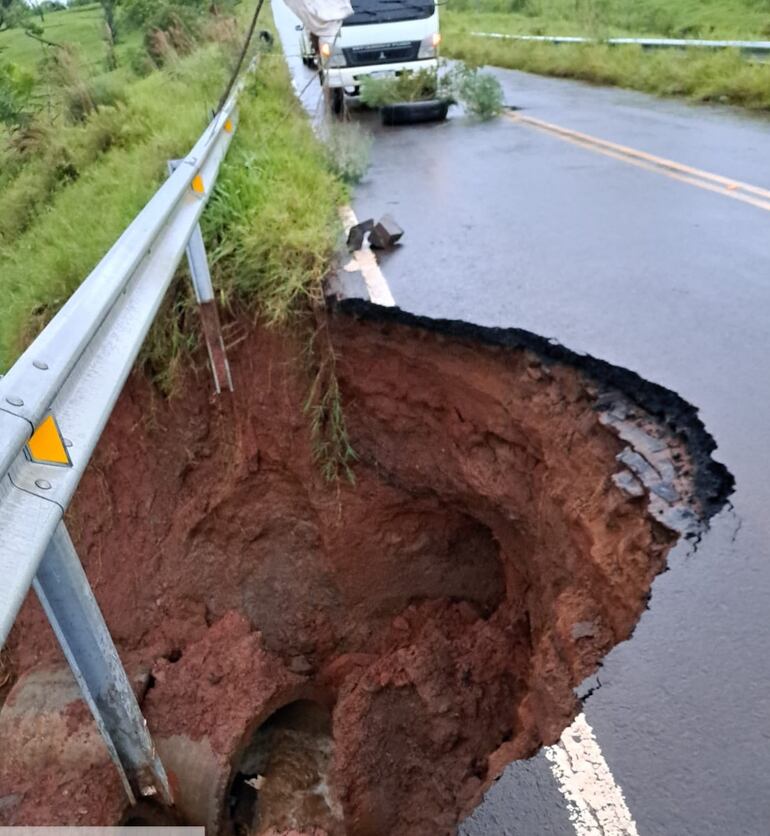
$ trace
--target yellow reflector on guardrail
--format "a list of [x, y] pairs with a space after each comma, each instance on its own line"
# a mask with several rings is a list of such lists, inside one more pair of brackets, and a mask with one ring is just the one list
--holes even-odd
[[27, 444], [27, 450], [32, 461], [38, 463], [70, 467], [73, 465], [58, 426], [53, 415], [49, 415], [38, 427]]
[[205, 188], [204, 184], [203, 179], [200, 175], [196, 175], [192, 182], [192, 188], [197, 194], [201, 195], [205, 193]]

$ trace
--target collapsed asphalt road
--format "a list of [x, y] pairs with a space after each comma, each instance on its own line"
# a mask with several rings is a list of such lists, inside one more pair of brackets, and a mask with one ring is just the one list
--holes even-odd
[[[607, 658], [585, 712], [611, 771], [624, 793], [633, 820], [625, 832], [645, 834], [766, 834], [770, 810], [768, 736], [770, 720], [767, 600], [770, 588], [767, 510], [770, 498], [765, 461], [770, 436], [770, 385], [765, 371], [769, 346], [770, 264], [767, 247], [770, 213], [661, 174], [634, 167], [504, 119], [483, 126], [452, 118], [447, 124], [384, 130], [364, 115], [375, 131], [371, 170], [355, 193], [354, 208], [361, 219], [391, 211], [406, 230], [404, 246], [381, 260], [397, 305], [413, 312], [492, 325], [522, 327], [634, 371], [673, 390], [696, 406], [718, 445], [716, 457], [729, 466], [738, 483], [732, 506], [721, 513], [696, 548], [681, 544], [673, 555], [670, 572], [655, 582], [652, 601], [631, 642], [620, 645]], [[661, 101], [638, 94], [499, 71], [508, 103], [535, 117], [765, 188], [770, 185], [766, 162], [770, 139], [767, 121], [728, 110]], [[465, 834], [600, 833], [562, 793], [543, 754], [530, 763], [513, 765], [461, 830]]]
[[[710, 457], [714, 446], [690, 404], [624, 370], [574, 354], [530, 333], [415, 318], [394, 308], [349, 302], [334, 308], [327, 322], [349, 441], [356, 453], [355, 484], [325, 482], [314, 460], [319, 443], [301, 417], [309, 382], [302, 336], [240, 321], [242, 337], [230, 358], [235, 380], [243, 381], [231, 398], [211, 402], [193, 368], [179, 381], [184, 398], [160, 401], [148, 380], [136, 374], [121, 398], [73, 507], [77, 542], [128, 668], [139, 685], [142, 708], [175, 789], [175, 811], [191, 824], [205, 824], [213, 836], [265, 836], [290, 829], [334, 836], [451, 836], [507, 765], [557, 742], [580, 709], [574, 692], [614, 645], [630, 637], [669, 552], [681, 536], [696, 538], [731, 493], [732, 477]], [[143, 816], [132, 810], [85, 706], [76, 699], [40, 609], [26, 605], [9, 646], [19, 678], [0, 715], [0, 821], [9, 824], [109, 824]]]
[[[744, 549], [763, 533], [745, 493], [737, 510], [724, 504], [734, 485], [728, 469], [712, 459], [716, 444], [688, 402], [626, 369], [565, 350], [554, 337], [413, 318], [401, 311], [348, 305], [328, 329], [361, 482], [332, 491], [312, 466], [314, 442], [300, 416], [307, 372], [291, 362], [291, 338], [248, 326], [234, 364], [252, 384], [237, 391], [235, 408], [213, 409], [188, 375], [198, 402], [154, 408], [149, 384], [138, 378], [124, 398], [78, 501], [79, 540], [130, 666], [162, 756], [178, 784], [177, 809], [192, 821], [251, 834], [322, 825], [328, 834], [451, 833], [508, 760], [545, 749], [545, 759], [513, 768], [462, 828], [467, 833], [536, 833], [573, 828], [579, 833], [708, 832], [677, 795], [693, 789], [694, 779], [675, 760], [710, 738], [684, 738], [690, 714], [676, 710], [685, 698], [695, 712], [721, 704], [706, 667], [750, 660], [717, 658], [696, 640], [710, 629], [743, 642], [729, 611], [696, 612], [687, 604], [711, 593], [698, 573], [704, 552], [707, 576], [719, 578], [727, 554], [749, 565]], [[83, 705], [64, 693], [58, 670], [28, 672], [31, 663], [55, 659], [50, 632], [35, 608], [26, 608], [11, 646], [19, 679], [0, 716], [0, 813], [18, 823], [50, 818], [52, 803], [63, 820], [104, 823], [132, 815]], [[517, 303], [521, 318], [563, 311], [563, 298], [587, 299], [577, 341], [602, 343], [618, 330], [619, 312], [580, 282], [579, 261], [550, 282], [552, 307], [527, 308], [537, 291], [519, 286]], [[612, 646], [629, 638], [645, 608], [652, 579], [664, 566], [678, 530], [688, 535], [689, 566], [675, 568], [639, 634], [648, 639], [620, 645], [602, 675], [580, 685]], [[738, 818], [708, 807], [717, 795], [696, 797], [711, 832], [754, 832], [763, 812], [750, 799]], [[707, 405], [737, 457], [739, 479], [755, 474], [746, 444], [712, 399]], [[681, 366], [691, 344], [677, 347], [660, 372], [697, 389], [705, 370]], [[489, 294], [472, 268], [458, 277], [449, 264], [440, 281], [461, 278], [469, 305]], [[657, 299], [638, 320], [681, 330], [685, 305], [672, 322]], [[665, 803], [655, 808], [648, 794], [659, 763], [670, 781]], [[442, 180], [434, 180], [434, 216], [456, 219]], [[695, 311], [708, 325], [711, 294], [680, 280], [695, 299]], [[511, 221], [493, 216], [492, 272]], [[680, 679], [662, 684], [653, 677], [681, 649]], [[415, 289], [406, 247], [391, 254], [390, 262]], [[590, 217], [595, 206], [577, 186], [571, 191], [579, 218]], [[577, 709], [574, 691], [594, 694], [588, 709], [564, 732]], [[714, 594], [730, 600], [741, 564]], [[743, 716], [713, 736], [727, 752], [725, 735], [738, 732]], [[420, 171], [398, 184], [412, 202]], [[654, 365], [664, 351], [658, 343], [636, 361]], [[482, 129], [476, 155], [495, 163]], [[635, 335], [632, 327], [617, 344], [632, 356]], [[645, 790], [627, 780], [641, 760]], [[441, 135], [431, 131], [429, 154], [442, 153]], [[136, 444], [158, 454], [137, 463]], [[423, 304], [433, 305], [432, 286], [422, 282]], [[730, 404], [749, 429], [754, 416]], [[446, 154], [468, 155], [460, 134], [460, 143]], [[705, 534], [702, 522], [716, 514], [714, 528]], [[707, 195], [734, 204], [730, 193]], [[571, 240], [566, 225], [556, 242]]]

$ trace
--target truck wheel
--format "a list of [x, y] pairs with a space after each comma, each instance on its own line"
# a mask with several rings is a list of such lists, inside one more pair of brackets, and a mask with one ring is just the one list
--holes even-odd
[[345, 105], [344, 97], [345, 97], [344, 88], [331, 88], [331, 108], [333, 114], [339, 116], [343, 114]]

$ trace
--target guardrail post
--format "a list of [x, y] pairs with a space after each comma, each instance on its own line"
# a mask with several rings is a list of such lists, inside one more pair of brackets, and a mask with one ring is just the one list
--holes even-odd
[[[186, 248], [186, 253], [194, 290], [199, 307], [199, 313], [208, 351], [216, 391], [219, 395], [224, 387], [233, 392], [233, 384], [225, 347], [208, 264], [206, 251], [199, 222], [193, 230]], [[168, 163], [169, 174], [173, 172], [183, 161], [171, 159]]]
[[75, 549], [64, 524], [59, 523], [38, 569], [33, 586], [117, 768], [131, 803], [136, 803], [136, 797], [153, 797], [168, 805], [173, 803], [166, 772], [156, 752], [144, 718]]

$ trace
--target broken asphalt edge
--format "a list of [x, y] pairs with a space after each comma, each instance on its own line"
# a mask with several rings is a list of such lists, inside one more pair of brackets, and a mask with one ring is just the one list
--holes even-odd
[[536, 355], [545, 365], [564, 364], [580, 371], [600, 388], [597, 407], [606, 406], [609, 410], [614, 390], [655, 418], [686, 445], [692, 458], [694, 495], [701, 505], [703, 525], [723, 509], [735, 488], [735, 480], [725, 465], [711, 457], [718, 445], [699, 417], [699, 410], [672, 390], [643, 378], [637, 373], [586, 354], [577, 353], [556, 341], [519, 328], [505, 328], [482, 326], [460, 320], [436, 319], [409, 313], [397, 307], [383, 307], [361, 299], [338, 300], [327, 296], [327, 304], [331, 313], [337, 312], [364, 320], [395, 323], [456, 338], [470, 342], [511, 349], [526, 349]]

